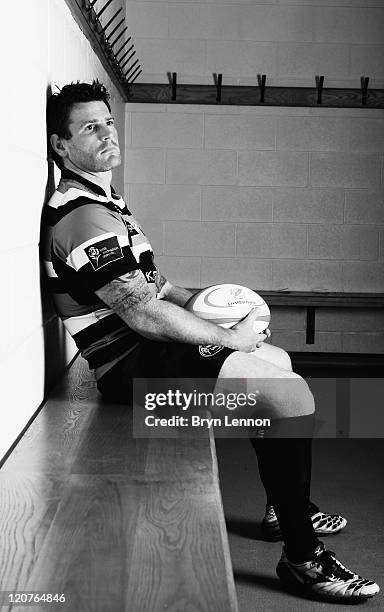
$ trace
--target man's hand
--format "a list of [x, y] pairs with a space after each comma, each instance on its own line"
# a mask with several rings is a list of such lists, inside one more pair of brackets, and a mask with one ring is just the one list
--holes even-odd
[[251, 352], [260, 347], [263, 341], [270, 337], [270, 331], [266, 329], [266, 333], [259, 334], [254, 331], [253, 326], [261, 309], [260, 307], [256, 307], [251, 310], [247, 316], [232, 327], [231, 331], [237, 332], [236, 337], [236, 342], [238, 345], [238, 350], [245, 352]]

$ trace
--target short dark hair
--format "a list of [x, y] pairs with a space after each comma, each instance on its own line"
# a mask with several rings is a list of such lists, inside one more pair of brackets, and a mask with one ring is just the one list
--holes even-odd
[[63, 86], [58, 93], [53, 94], [48, 98], [47, 105], [47, 127], [48, 149], [59, 168], [63, 168], [63, 160], [52, 148], [50, 141], [51, 134], [56, 134], [62, 138], [71, 139], [71, 134], [69, 128], [69, 118], [73, 105], [82, 102], [101, 101], [105, 103], [110, 113], [112, 111], [109, 103], [110, 95], [105, 86], [95, 79], [92, 83], [82, 83], [79, 81]]

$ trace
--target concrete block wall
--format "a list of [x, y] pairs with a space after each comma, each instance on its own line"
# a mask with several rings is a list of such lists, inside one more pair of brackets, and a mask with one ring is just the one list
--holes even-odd
[[[0, 459], [20, 433], [43, 399], [45, 391], [75, 353], [75, 346], [58, 321], [50, 301], [41, 292], [38, 244], [39, 240], [41, 210], [44, 202], [48, 176], [45, 117], [47, 87], [53, 90], [71, 81], [101, 79], [111, 91], [115, 116], [120, 127], [124, 146], [124, 108], [119, 96], [81, 31], [75, 22], [64, 0], [22, 0], [16, 3], [5, 3], [2, 9], [3, 22], [7, 24], [0, 39], [2, 64], [2, 94], [0, 103], [3, 120], [3, 144], [1, 152], [2, 187], [3, 195], [0, 216], [2, 228], [1, 257], [2, 294], [0, 324], [0, 375], [2, 395], [0, 413]], [[117, 174], [117, 189], [123, 189], [123, 167]]]
[[[238, 282], [255, 288], [359, 292], [384, 292], [384, 201], [383, 197], [384, 111], [370, 110], [164, 105], [126, 105], [126, 194], [132, 208], [152, 240], [165, 273], [176, 283], [195, 288], [222, 282]], [[370, 76], [370, 87], [384, 88], [384, 1], [380, 0], [190, 0], [143, 0], [126, 4], [127, 20], [135, 36], [135, 43], [143, 72], [138, 81], [167, 83], [167, 72], [177, 71], [178, 83], [213, 83], [212, 73], [222, 72], [224, 84], [255, 84], [258, 73], [267, 73], [267, 85], [314, 86], [315, 75], [325, 74], [325, 87], [360, 87], [360, 76]], [[379, 312], [318, 310], [316, 344], [305, 345], [305, 312], [294, 309], [274, 309], [272, 320], [273, 341], [289, 350], [378, 353], [384, 351], [384, 317]]]
[[[201, 287], [220, 282], [234, 282], [261, 289], [278, 289], [360, 292], [384, 292], [383, 240], [384, 224], [383, 154], [384, 112], [380, 110], [283, 108], [126, 104], [126, 195], [129, 205], [151, 240], [164, 273], [175, 283], [191, 287]], [[305, 345], [305, 311], [275, 309], [272, 319], [273, 341], [289, 350], [378, 353], [384, 351], [384, 316], [377, 312], [326, 310], [318, 310], [316, 344]]]
[[257, 73], [267, 73], [269, 84], [312, 85], [316, 74], [325, 74], [327, 86], [358, 87], [361, 75], [371, 76], [371, 87], [384, 87], [384, 8], [382, 0], [190, 0], [183, 2], [176, 0], [143, 0], [132, 2], [127, 0], [127, 20], [135, 36], [135, 42], [143, 70], [139, 80], [146, 82], [166, 82], [166, 72], [178, 71], [178, 82], [212, 82], [212, 72], [224, 73], [224, 84], [254, 84]]

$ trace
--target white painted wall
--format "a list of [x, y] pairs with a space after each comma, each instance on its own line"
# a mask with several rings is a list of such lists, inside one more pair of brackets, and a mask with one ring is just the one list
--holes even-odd
[[[124, 144], [124, 108], [120, 98], [90, 46], [74, 20], [64, 0], [21, 0], [3, 3], [1, 11], [3, 25], [0, 45], [2, 94], [0, 100], [2, 124], [1, 170], [2, 184], [0, 263], [2, 283], [2, 294], [0, 310], [0, 379], [1, 391], [0, 414], [0, 458], [4, 455], [43, 400], [45, 386], [55, 379], [75, 353], [74, 345], [59, 323], [48, 298], [41, 294], [38, 246], [41, 210], [44, 202], [48, 173], [46, 145], [45, 113], [47, 89], [77, 80], [86, 81], [98, 78], [111, 90], [114, 111]], [[116, 190], [123, 190], [123, 168], [116, 175]]]

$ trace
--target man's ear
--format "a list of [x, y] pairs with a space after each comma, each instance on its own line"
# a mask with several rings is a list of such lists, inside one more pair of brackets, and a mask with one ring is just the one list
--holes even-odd
[[56, 134], [52, 134], [50, 138], [50, 143], [53, 149], [60, 157], [65, 158], [69, 155], [68, 154], [66, 144], [66, 140]]

